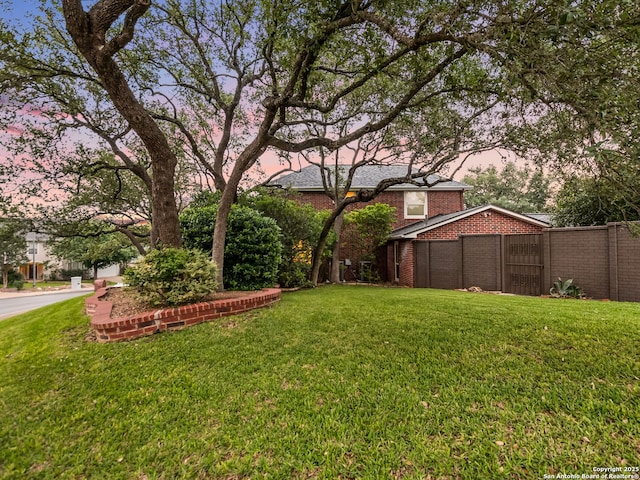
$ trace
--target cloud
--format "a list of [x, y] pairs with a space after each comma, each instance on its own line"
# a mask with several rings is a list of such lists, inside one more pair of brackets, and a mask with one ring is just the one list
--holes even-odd
[[21, 136], [24, 134], [24, 130], [22, 127], [15, 125], [10, 125], [6, 128], [5, 133], [10, 135], [13, 136]]

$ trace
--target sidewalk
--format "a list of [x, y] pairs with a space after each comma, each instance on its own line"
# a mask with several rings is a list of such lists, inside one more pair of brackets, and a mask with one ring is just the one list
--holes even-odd
[[[94, 289], [93, 284], [82, 284], [81, 289], [79, 290], [73, 290], [70, 286], [52, 287], [45, 289], [34, 289], [30, 288], [19, 291], [13, 289], [9, 291], [0, 291], [0, 299], [11, 298], [35, 296], [60, 293], [65, 293], [83, 291], [90, 294]], [[108, 282], [113, 282], [118, 283], [122, 281], [121, 277], [109, 277], [107, 278], [99, 278], [99, 280], [105, 280]]]
[[93, 286], [86, 285], [82, 285], [81, 289], [72, 290], [70, 287], [63, 287], [52, 289], [44, 289], [40, 290], [36, 289], [29, 289], [18, 291], [15, 290], [11, 291], [0, 291], [0, 299], [36, 296], [60, 293], [76, 292], [80, 291], [84, 291], [87, 293], [93, 292]]

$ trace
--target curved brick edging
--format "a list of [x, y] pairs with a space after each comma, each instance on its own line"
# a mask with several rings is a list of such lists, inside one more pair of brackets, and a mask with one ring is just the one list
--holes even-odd
[[107, 288], [98, 288], [94, 294], [85, 300], [85, 312], [91, 316], [91, 326], [95, 330], [97, 341], [101, 343], [106, 343], [137, 338], [164, 331], [181, 329], [186, 327], [270, 305], [280, 300], [281, 294], [280, 289], [265, 289], [261, 291], [249, 293], [245, 296], [229, 299], [224, 299], [141, 313], [136, 315], [116, 319], [110, 318], [112, 302], [100, 299], [107, 294]]

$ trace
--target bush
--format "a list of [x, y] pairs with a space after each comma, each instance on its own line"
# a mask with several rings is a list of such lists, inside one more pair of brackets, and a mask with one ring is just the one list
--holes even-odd
[[229, 221], [229, 233], [226, 240], [224, 281], [227, 288], [238, 290], [255, 290], [275, 285], [277, 281], [279, 264], [281, 259], [282, 247], [280, 239], [280, 229], [274, 220], [263, 216], [255, 210], [245, 207], [234, 206]]
[[310, 285], [309, 278], [312, 252], [317, 242], [323, 223], [321, 215], [309, 204], [302, 205], [291, 199], [296, 197], [293, 192], [270, 189], [266, 190], [255, 190], [240, 199], [241, 204], [259, 211], [262, 215], [274, 219], [281, 230], [282, 255], [279, 267], [278, 283], [285, 288], [290, 288]]
[[[185, 248], [195, 249], [205, 253], [211, 254], [212, 250], [213, 235], [218, 209], [218, 205], [207, 205], [203, 206], [189, 207], [180, 213], [180, 223], [183, 240], [183, 244]], [[231, 234], [228, 228], [228, 236]]]
[[345, 231], [344, 235], [351, 247], [352, 254], [357, 260], [362, 262], [358, 273], [360, 280], [368, 282], [379, 282], [380, 278], [376, 252], [379, 247], [386, 244], [388, 237], [392, 230], [392, 226], [395, 219], [395, 208], [383, 203], [376, 203], [345, 214]]
[[21, 291], [24, 287], [24, 283], [26, 283], [22, 280], [16, 279], [9, 285], [15, 288], [19, 291]]
[[134, 288], [141, 299], [154, 306], [177, 306], [202, 301], [216, 289], [216, 269], [206, 254], [195, 250], [172, 248], [165, 248], [157, 250], [153, 250], [133, 266], [126, 270], [124, 277], [124, 281]]
[[24, 276], [18, 271], [13, 269], [8, 271], [7, 276], [7, 281], [9, 286], [13, 285], [17, 281], [22, 281], [24, 284]]
[[[232, 209], [229, 219], [225, 248], [223, 277], [226, 288], [237, 290], [255, 290], [272, 286], [277, 283], [278, 266], [281, 258], [282, 246], [280, 239], [280, 230], [275, 221], [262, 215], [253, 209], [236, 205]], [[181, 228], [185, 247], [195, 249], [210, 255], [212, 247], [212, 240], [217, 211], [217, 205], [208, 205], [189, 208], [182, 212], [180, 216]]]
[[573, 284], [573, 279], [568, 279], [564, 281], [560, 278], [557, 279], [559, 280], [555, 282], [550, 290], [550, 296], [557, 298], [584, 298], [585, 296], [581, 288]]

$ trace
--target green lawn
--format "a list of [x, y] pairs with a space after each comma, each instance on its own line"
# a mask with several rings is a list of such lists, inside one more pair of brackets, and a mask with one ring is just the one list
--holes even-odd
[[[68, 281], [37, 281], [35, 289], [44, 289], [56, 287], [65, 287], [70, 288], [71, 284], [70, 280]], [[23, 290], [29, 291], [34, 289], [33, 282], [32, 280], [26, 280], [23, 286]], [[82, 284], [86, 286], [93, 286], [93, 280], [83, 280]]]
[[630, 304], [499, 296], [444, 291], [359, 287], [327, 287], [284, 295], [279, 305], [226, 320], [127, 343], [104, 345], [85, 342], [88, 320], [81, 312], [82, 298], [0, 322], [0, 477], [5, 478], [106, 478], [146, 479], [201, 478], [360, 478], [543, 479], [545, 474], [592, 474], [595, 467], [640, 467], [640, 304]]

